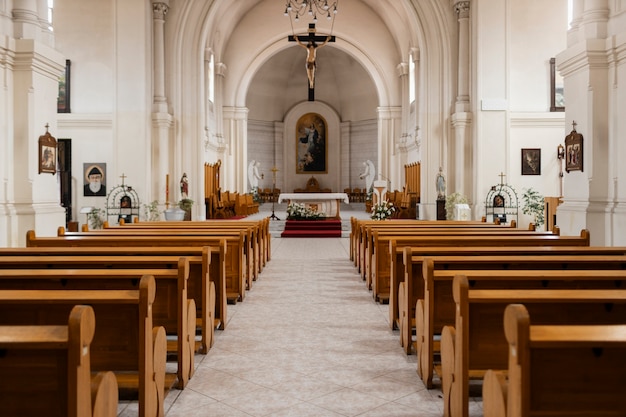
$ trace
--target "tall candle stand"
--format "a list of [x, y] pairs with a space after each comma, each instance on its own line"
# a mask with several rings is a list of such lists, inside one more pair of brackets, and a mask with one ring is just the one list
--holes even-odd
[[276, 180], [276, 172], [279, 170], [274, 165], [271, 169], [273, 177], [272, 198], [272, 213], [269, 219], [280, 220], [275, 214], [275, 201], [276, 199], [275, 194], [276, 186], [275, 188]]

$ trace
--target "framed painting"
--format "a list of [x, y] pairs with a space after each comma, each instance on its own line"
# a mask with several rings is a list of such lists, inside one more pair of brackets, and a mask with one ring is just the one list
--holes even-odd
[[39, 151], [39, 174], [46, 173], [56, 174], [57, 168], [57, 142], [55, 138], [49, 134], [48, 129], [46, 124], [46, 133], [39, 137], [38, 143]]
[[577, 132], [576, 132], [575, 128], [565, 137], [565, 159], [566, 163], [565, 166], [566, 172], [575, 171], [583, 171], [583, 136]]
[[325, 119], [320, 115], [316, 113], [307, 113], [300, 117], [296, 124], [296, 174], [321, 173], [328, 173], [327, 158], [327, 124]]
[[541, 175], [541, 149], [537, 148], [533, 148], [531, 149], [527, 148], [521, 150], [521, 175]]
[[71, 113], [70, 106], [70, 87], [71, 61], [66, 59], [66, 66], [64, 72], [59, 79], [59, 87], [57, 103], [57, 113]]
[[106, 163], [83, 163], [84, 177], [84, 196], [106, 196]]

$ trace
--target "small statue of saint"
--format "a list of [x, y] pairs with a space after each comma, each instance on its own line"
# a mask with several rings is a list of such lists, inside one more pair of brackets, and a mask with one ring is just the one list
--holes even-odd
[[446, 186], [446, 182], [445, 178], [443, 174], [442, 167], [440, 167], [439, 170], [436, 180], [437, 200], [441, 200], [445, 199]]

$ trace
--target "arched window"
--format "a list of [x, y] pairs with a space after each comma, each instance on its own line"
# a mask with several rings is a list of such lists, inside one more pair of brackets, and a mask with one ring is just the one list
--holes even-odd
[[410, 53], [408, 58], [409, 62], [409, 103], [413, 103], [415, 100], [416, 81], [415, 66], [415, 61], [412, 53]]

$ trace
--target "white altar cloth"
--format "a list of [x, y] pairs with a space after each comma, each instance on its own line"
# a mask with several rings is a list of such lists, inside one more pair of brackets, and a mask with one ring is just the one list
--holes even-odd
[[340, 204], [343, 200], [344, 203], [349, 203], [349, 196], [345, 193], [281, 193], [278, 198], [278, 203], [285, 201], [302, 203], [320, 213], [325, 213], [327, 217], [331, 217], [340, 218]]

